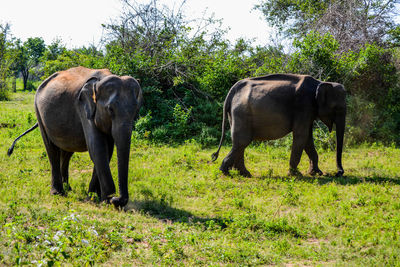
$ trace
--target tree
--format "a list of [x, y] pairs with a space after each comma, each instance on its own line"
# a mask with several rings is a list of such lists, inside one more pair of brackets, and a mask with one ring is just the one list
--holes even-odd
[[[78, 49], [69, 50], [63, 47], [58, 47], [56, 50], [56, 46], [53, 44], [48, 47], [45, 53], [42, 58], [41, 73], [43, 74], [42, 79], [46, 78], [55, 72], [78, 66], [82, 66], [90, 68], [104, 68], [103, 59], [103, 54], [94, 46], [78, 48]], [[50, 51], [49, 47], [52, 49]]]
[[8, 38], [10, 28], [9, 24], [1, 25], [0, 23], [0, 100], [7, 99], [7, 94], [6, 90], [7, 88], [6, 83], [7, 85], [6, 80], [10, 74], [10, 68], [12, 64], [13, 60], [12, 54], [10, 52], [9, 46], [10, 44]]
[[[187, 33], [186, 22], [180, 10], [185, 1], [180, 6], [177, 12], [174, 11], [165, 6], [160, 6], [159, 0], [153, 0], [146, 4], [138, 4], [134, 1], [126, 0], [121, 0], [124, 6], [124, 10], [120, 20], [104, 26], [107, 30], [109, 39], [111, 40], [107, 46], [108, 52], [113, 55], [118, 54], [116, 60], [119, 62], [124, 59], [125, 64], [136, 59], [144, 62], [138, 69], [137, 66], [127, 67], [131, 71], [142, 79], [146, 76], [153, 80], [159, 81], [167, 87], [172, 85], [171, 69], [173, 72], [176, 68], [169, 60], [180, 45], [184, 37]], [[121, 66], [124, 64], [116, 64]], [[118, 72], [122, 70], [114, 70]], [[111, 57], [110, 60], [115, 60]]]
[[312, 31], [316, 31], [322, 34], [329, 33], [340, 43], [341, 51], [354, 50], [358, 50], [367, 43], [376, 43], [380, 45], [387, 43], [392, 32], [396, 27], [395, 16], [399, 14], [397, 6], [400, 2], [400, 0], [324, 0], [320, 1], [314, 0], [306, 0], [302, 1], [292, 0], [263, 0], [256, 8], [262, 11], [267, 21], [272, 25], [277, 27], [283, 31], [286, 36], [300, 37]]
[[55, 39], [51, 44], [47, 46], [44, 53], [43, 52], [42, 60], [45, 62], [49, 60], [56, 60], [58, 56], [60, 56], [66, 49], [61, 40], [59, 39]]
[[16, 68], [21, 74], [23, 78], [24, 90], [30, 89], [27, 85], [30, 73], [31, 70], [39, 64], [40, 59], [44, 53], [46, 48], [43, 38], [37, 37], [35, 38], [28, 38], [22, 45], [20, 40], [17, 41], [18, 55], [17, 65]]

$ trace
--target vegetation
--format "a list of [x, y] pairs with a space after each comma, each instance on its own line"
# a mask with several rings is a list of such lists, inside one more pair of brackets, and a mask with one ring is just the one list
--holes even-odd
[[[272, 73], [298, 73], [311, 75], [319, 79], [343, 83], [348, 91], [347, 145], [355, 145], [365, 142], [380, 142], [384, 144], [400, 144], [400, 97], [399, 74], [398, 26], [394, 19], [396, 0], [340, 1], [300, 1], [275, 0], [261, 1], [256, 8], [260, 9], [269, 23], [284, 32], [287, 39], [292, 41], [290, 49], [279, 46], [254, 46], [251, 41], [240, 39], [233, 43], [224, 38], [225, 31], [220, 21], [212, 17], [196, 20], [185, 18], [185, 1], [174, 10], [159, 4], [157, 0], [142, 4], [127, 0], [122, 0], [124, 7], [120, 18], [102, 26], [108, 34], [102, 49], [91, 46], [71, 50], [64, 47], [60, 39], [47, 46], [40, 37], [30, 38], [24, 43], [14, 38], [8, 38], [9, 25], [3, 26], [3, 50], [2, 65], [3, 80], [19, 74], [23, 79], [25, 91], [35, 88], [32, 81], [42, 80], [57, 71], [80, 65], [92, 68], [108, 68], [115, 74], [132, 76], [140, 80], [145, 100], [136, 128], [140, 138], [159, 143], [181, 143], [191, 138], [205, 146], [216, 145], [220, 132], [222, 105], [227, 92], [235, 82], [245, 77], [266, 75]], [[6, 98], [7, 91], [3, 89], [2, 98]], [[326, 128], [322, 127], [325, 136], [329, 135]], [[334, 15], [346, 10], [343, 16]], [[353, 33], [360, 32], [362, 37]]]
[[368, 43], [370, 44], [375, 43], [382, 45], [386, 43], [391, 35], [396, 31], [398, 26], [395, 21], [395, 18], [398, 13], [397, 6], [400, 2], [399, 0], [366, 0], [362, 1], [356, 0], [307, 0], [303, 1], [289, 0], [262, 0], [256, 8], [263, 12], [267, 21], [272, 25], [278, 27], [284, 34], [289, 36], [293, 35], [298, 36], [304, 35], [312, 31], [317, 31], [323, 34], [328, 32], [333, 35], [335, 39], [339, 41], [343, 50], [356, 50]]
[[8, 49], [7, 48], [9, 44], [8, 45], [8, 40], [9, 30], [10, 26], [7, 24], [3, 25], [0, 25], [0, 100], [8, 99], [7, 98], [8, 96], [6, 84], [7, 84], [7, 79], [10, 74], [10, 66], [12, 61], [10, 58], [10, 54]]
[[[194, 140], [178, 146], [155, 145], [137, 138], [138, 133], [134, 133], [129, 174], [129, 190], [131, 198], [126, 212], [117, 211], [111, 206], [84, 201], [93, 166], [87, 153], [74, 153], [70, 168], [70, 179], [72, 190], [67, 197], [51, 196], [49, 164], [39, 131], [36, 130], [20, 140], [12, 157], [6, 157], [6, 151], [14, 137], [34, 123], [33, 93], [11, 93], [11, 101], [0, 102], [0, 152], [0, 187], [0, 265], [110, 265], [114, 266], [133, 265], [257, 265], [289, 264], [294, 265], [363, 265], [393, 266], [399, 263], [400, 199], [400, 182], [399, 149], [377, 145], [346, 149], [343, 155], [347, 177], [335, 178], [335, 154], [319, 145], [320, 166], [328, 175], [316, 178], [305, 176], [300, 178], [286, 177], [291, 145], [255, 144], [246, 151], [248, 167], [254, 173], [254, 178], [244, 178], [233, 172], [232, 177], [222, 175], [218, 170], [219, 163], [209, 163], [210, 155], [215, 149], [204, 149]], [[299, 168], [305, 174], [309, 162], [304, 154]], [[113, 177], [117, 176], [117, 160], [115, 155], [111, 162]], [[226, 154], [229, 148], [224, 146], [221, 154]]]

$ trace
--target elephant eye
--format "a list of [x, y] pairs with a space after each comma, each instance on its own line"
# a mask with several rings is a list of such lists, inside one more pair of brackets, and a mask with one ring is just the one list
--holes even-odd
[[114, 116], [114, 112], [113, 108], [109, 105], [108, 104], [107, 109], [108, 111], [111, 116]]

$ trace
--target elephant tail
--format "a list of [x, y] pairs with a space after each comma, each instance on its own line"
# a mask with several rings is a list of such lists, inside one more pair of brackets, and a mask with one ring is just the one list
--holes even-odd
[[223, 108], [223, 112], [222, 129], [222, 133], [221, 138], [219, 144], [218, 150], [214, 153], [211, 156], [212, 162], [213, 162], [218, 159], [220, 149], [221, 149], [222, 144], [225, 137], [225, 124], [227, 117], [229, 111], [231, 107], [231, 102], [234, 95], [236, 91], [235, 88], [235, 86], [233, 86], [231, 90], [229, 92], [225, 100]]
[[16, 138], [9, 149], [8, 150], [7, 155], [10, 156], [13, 152], [14, 147], [17, 141], [22, 137], [32, 131], [38, 127], [38, 122], [36, 122], [36, 124], [32, 127]]

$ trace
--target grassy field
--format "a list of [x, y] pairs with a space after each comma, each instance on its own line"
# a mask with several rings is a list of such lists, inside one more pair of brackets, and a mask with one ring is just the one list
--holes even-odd
[[[130, 202], [126, 211], [118, 211], [111, 206], [84, 201], [93, 166], [87, 153], [76, 153], [72, 159], [70, 169], [71, 192], [65, 197], [50, 195], [50, 167], [38, 129], [20, 140], [11, 158], [5, 153], [15, 137], [34, 124], [33, 93], [17, 93], [11, 95], [12, 101], [0, 102], [0, 265], [71, 265], [75, 266], [96, 265], [116, 266], [143, 265], [234, 265], [275, 265], [298, 266], [307, 265], [338, 266], [400, 266], [400, 149], [378, 146], [344, 150], [345, 177], [335, 179], [335, 152], [320, 152], [320, 168], [329, 175], [318, 177], [287, 177], [289, 154], [288, 148], [273, 148], [262, 144], [246, 149], [246, 163], [254, 178], [243, 178], [233, 171], [231, 176], [224, 176], [218, 170], [219, 164], [230, 148], [224, 147], [217, 162], [209, 163], [210, 155], [216, 149], [203, 149], [193, 141], [180, 146], [162, 146], [134, 140], [132, 145], [129, 178]], [[304, 153], [299, 170], [305, 173], [308, 167], [308, 160]], [[115, 156], [111, 161], [113, 176], [117, 175]]]

